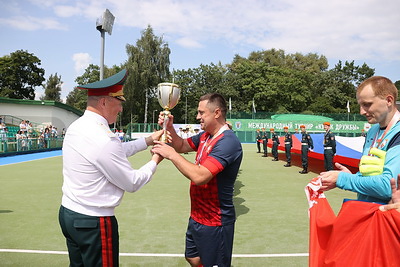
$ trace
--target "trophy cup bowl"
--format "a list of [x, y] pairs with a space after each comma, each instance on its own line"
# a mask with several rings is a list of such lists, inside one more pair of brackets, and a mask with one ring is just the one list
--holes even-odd
[[161, 83], [159, 84], [158, 85], [158, 99], [160, 106], [164, 109], [163, 112], [164, 119], [163, 128], [164, 132], [162, 136], [161, 137], [160, 141], [165, 142], [167, 142], [167, 133], [166, 126], [168, 122], [168, 116], [171, 112], [169, 110], [174, 108], [177, 104], [179, 100], [180, 96], [180, 89], [178, 85], [173, 83]]

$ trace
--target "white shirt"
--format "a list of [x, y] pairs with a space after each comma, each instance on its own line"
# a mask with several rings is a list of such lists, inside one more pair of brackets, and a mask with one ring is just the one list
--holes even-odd
[[109, 129], [106, 119], [96, 113], [86, 110], [83, 116], [71, 124], [67, 130], [63, 145], [63, 171], [64, 181], [62, 189], [63, 193], [62, 201], [62, 205], [67, 208], [76, 212], [92, 216], [113, 216], [115, 207], [119, 205], [125, 191], [134, 192], [150, 181], [156, 169], [157, 164], [152, 160], [137, 170], [132, 169], [131, 165], [127, 158], [140, 151], [145, 150], [147, 146], [144, 138], [129, 142], [121, 143], [117, 136]]

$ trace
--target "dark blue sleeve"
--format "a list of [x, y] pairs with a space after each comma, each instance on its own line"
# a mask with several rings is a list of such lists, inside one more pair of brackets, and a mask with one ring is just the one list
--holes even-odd
[[233, 132], [226, 132], [228, 133], [224, 133], [223, 139], [222, 137], [213, 148], [210, 154], [210, 156], [214, 158], [224, 167], [236, 161], [240, 157], [242, 157], [242, 147], [240, 142], [236, 136]]

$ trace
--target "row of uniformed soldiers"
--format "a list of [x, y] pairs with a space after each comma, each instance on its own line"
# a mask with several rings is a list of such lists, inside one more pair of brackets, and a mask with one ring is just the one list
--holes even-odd
[[[328, 122], [323, 123], [325, 129], [324, 140], [324, 166], [327, 171], [334, 169], [333, 159], [336, 152], [336, 142], [335, 137], [330, 128], [331, 124]], [[300, 125], [301, 133], [301, 148], [302, 170], [298, 173], [304, 174], [308, 173], [308, 152], [313, 150], [314, 148], [312, 137], [307, 133], [305, 125]], [[258, 149], [257, 153], [261, 153], [261, 144], [263, 147], [263, 157], [267, 157], [267, 152], [268, 134], [263, 127], [262, 130], [257, 129], [256, 137], [257, 149]], [[284, 134], [285, 153], [287, 162], [283, 167], [291, 167], [291, 149], [293, 145], [292, 134], [288, 131], [288, 127], [285, 126], [284, 128], [285, 136]], [[270, 128], [270, 132], [272, 143], [272, 155], [273, 157], [272, 161], [278, 161], [278, 147], [280, 143], [279, 137], [275, 132], [274, 128]]]
[[[268, 135], [264, 128], [263, 127], [261, 132], [258, 128], [257, 131], [256, 138], [258, 153], [261, 153], [261, 143], [263, 147], [263, 157], [267, 157], [267, 151]], [[280, 143], [279, 138], [279, 137], [275, 132], [274, 128], [270, 128], [270, 132], [272, 143], [272, 151], [273, 160], [271, 161], [278, 161], [278, 147]]]

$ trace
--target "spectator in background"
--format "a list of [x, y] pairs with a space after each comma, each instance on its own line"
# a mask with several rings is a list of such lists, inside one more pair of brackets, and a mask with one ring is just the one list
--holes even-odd
[[186, 128], [182, 130], [184, 131], [183, 132], [182, 137], [183, 139], [187, 139], [189, 136], [189, 130], [190, 129]]
[[45, 148], [46, 144], [45, 146], [44, 133], [44, 129], [42, 128], [41, 127], [40, 132], [37, 142], [39, 150], [40, 149], [41, 149]]
[[26, 121], [24, 120], [22, 120], [19, 126], [19, 130], [24, 133], [27, 131], [26, 125]]
[[50, 134], [52, 138], [57, 138], [58, 134], [57, 129], [55, 126], [50, 125], [49, 130], [50, 130]]
[[122, 129], [119, 131], [119, 132], [118, 136], [121, 142], [123, 142], [124, 138], [124, 134], [125, 135]]
[[46, 127], [43, 134], [44, 146], [44, 148], [50, 148], [50, 141], [51, 135], [50, 128]]
[[6, 141], [7, 139], [7, 133], [6, 131], [7, 129], [4, 123], [0, 123], [0, 141]]
[[15, 139], [16, 137], [17, 147], [17, 151], [26, 151], [27, 149], [27, 139], [26, 135], [23, 131], [19, 130], [16, 134]]
[[18, 144], [18, 140], [22, 139], [21, 138], [21, 132], [23, 131], [19, 130], [16, 132], [16, 133], [15, 137]]
[[26, 127], [27, 131], [26, 130], [27, 138], [31, 138], [33, 134], [33, 127], [31, 122], [27, 121]]
[[178, 136], [182, 138], [184, 138], [184, 132], [182, 128], [183, 127], [179, 127], [179, 129], [177, 133]]

